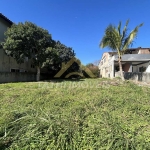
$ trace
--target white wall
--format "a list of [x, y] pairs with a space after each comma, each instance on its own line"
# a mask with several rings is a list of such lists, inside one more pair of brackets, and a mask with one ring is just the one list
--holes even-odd
[[150, 74], [150, 66], [149, 64], [146, 70], [146, 72], [149, 72]]
[[146, 71], [144, 72], [149, 72], [150, 74], [150, 67], [149, 63], [144, 63], [146, 64], [142, 64], [137, 66], [133, 66], [133, 72], [139, 72], [139, 68], [143, 66], [144, 67], [146, 67]]

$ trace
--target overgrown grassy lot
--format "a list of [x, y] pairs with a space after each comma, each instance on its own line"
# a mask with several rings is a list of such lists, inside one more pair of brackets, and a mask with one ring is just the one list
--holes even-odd
[[150, 88], [138, 86], [128, 81], [124, 82], [124, 83], [118, 79], [111, 80], [101, 79], [84, 79], [79, 81], [73, 80], [72, 81], [66, 80], [54, 80], [50, 82], [28, 83], [18, 83], [0, 84], [0, 150], [8, 149], [13, 150], [88, 150], [127, 150], [131, 149], [142, 150], [150, 150]]

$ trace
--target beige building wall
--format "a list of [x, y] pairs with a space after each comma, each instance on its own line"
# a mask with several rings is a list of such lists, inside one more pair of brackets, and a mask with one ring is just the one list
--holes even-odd
[[10, 24], [5, 21], [1, 18], [0, 19], [0, 42], [4, 41], [4, 32], [8, 29], [6, 28], [10, 27]]
[[[27, 59], [26, 59], [24, 63], [20, 64], [17, 64], [16, 60], [13, 57], [9, 56], [6, 55], [4, 50], [3, 50], [1, 46], [0, 51], [0, 72], [10, 72], [12, 68], [13, 69], [19, 69], [20, 72], [36, 72], [36, 68], [32, 68], [31, 65], [31, 61]], [[8, 22], [1, 18], [0, 19], [0, 43], [4, 41], [5, 36], [4, 33], [10, 25]]]
[[107, 53], [103, 53], [103, 55], [99, 65], [100, 72], [100, 76], [103, 77], [109, 77], [109, 75], [110, 69], [109, 71], [110, 67], [108, 67], [109, 59], [110, 59], [110, 55], [107, 51]]
[[139, 49], [138, 55], [139, 54], [150, 54], [150, 49], [149, 48], [145, 49], [147, 48], [143, 49]]
[[132, 51], [132, 54], [150, 54], [150, 49], [148, 48], [137, 48], [136, 50]]

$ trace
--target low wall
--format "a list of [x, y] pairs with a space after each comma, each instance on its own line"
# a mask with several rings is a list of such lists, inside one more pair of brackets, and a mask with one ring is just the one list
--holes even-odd
[[144, 73], [140, 72], [126, 72], [128, 73], [124, 73], [124, 75], [125, 79], [129, 79], [139, 81], [150, 83], [150, 73], [146, 73], [142, 72]]
[[0, 83], [16, 82], [23, 82], [36, 81], [36, 74], [32, 73], [27, 73], [15, 72], [17, 73], [12, 72], [8, 72], [4, 73], [5, 72], [0, 72]]
[[[132, 80], [145, 82], [150, 83], [150, 73], [146, 73], [142, 72], [144, 73], [140, 72], [124, 72], [124, 78], [128, 80]], [[120, 73], [118, 71], [115, 75], [115, 77], [120, 77]]]

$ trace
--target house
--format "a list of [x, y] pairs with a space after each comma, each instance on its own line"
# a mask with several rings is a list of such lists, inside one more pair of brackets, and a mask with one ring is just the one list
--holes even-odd
[[[131, 72], [137, 72], [135, 73], [143, 72], [150, 73], [150, 48], [144, 48], [138, 47], [140, 48], [134, 48], [126, 50], [126, 52], [123, 56], [122, 54], [122, 62], [121, 60], [123, 71], [124, 73]], [[105, 52], [107, 53], [103, 53], [102, 58], [99, 64], [100, 76], [101, 77], [106, 77], [113, 78], [119, 76], [119, 72], [118, 57], [117, 52]]]
[[[2, 48], [2, 45], [0, 48], [0, 70], [1, 74], [3, 72], [7, 73], [5, 72], [27, 72], [36, 73], [36, 69], [34, 65], [33, 66], [30, 59], [29, 61], [27, 57], [22, 64], [17, 64], [17, 63], [14, 59], [13, 57], [9, 56], [7, 56], [5, 52]], [[10, 26], [14, 23], [2, 14], [0, 12], [0, 43], [3, 42], [5, 37], [4, 32], [8, 29], [6, 28], [12, 27]]]

